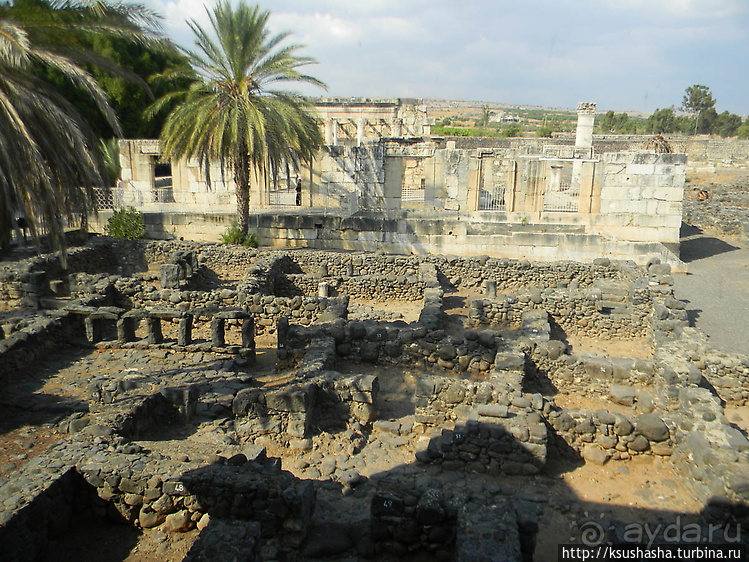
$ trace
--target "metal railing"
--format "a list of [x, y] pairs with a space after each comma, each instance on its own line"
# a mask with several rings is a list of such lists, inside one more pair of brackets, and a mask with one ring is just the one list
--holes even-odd
[[425, 199], [425, 193], [426, 191], [424, 187], [418, 188], [403, 186], [401, 194], [401, 200], [409, 202], [423, 202]]
[[137, 208], [141, 208], [148, 204], [176, 204], [172, 187], [158, 187], [145, 192], [137, 189], [129, 188], [94, 188], [94, 200], [97, 210], [114, 210], [131, 206]]
[[94, 202], [97, 210], [109, 210], [114, 209], [114, 198], [113, 189], [107, 188], [94, 188]]
[[297, 193], [296, 188], [291, 188], [287, 189], [282, 189], [270, 190], [268, 193], [268, 206], [275, 206], [292, 207], [301, 205], [301, 193], [299, 203], [297, 203]]
[[558, 190], [548, 190], [544, 196], [544, 205], [543, 210], [553, 212], [577, 212], [579, 208], [579, 190], [573, 190], [569, 182], [561, 182]]
[[505, 194], [505, 185], [497, 185], [490, 189], [481, 189], [479, 198], [478, 210], [495, 211], [503, 211], [506, 209]]

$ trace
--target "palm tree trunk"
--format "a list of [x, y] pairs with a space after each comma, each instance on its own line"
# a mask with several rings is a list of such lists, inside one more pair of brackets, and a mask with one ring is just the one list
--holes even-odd
[[249, 219], [250, 188], [249, 183], [249, 159], [246, 151], [239, 147], [240, 155], [235, 165], [235, 177], [237, 204], [237, 223], [242, 233], [246, 236], [248, 235]]

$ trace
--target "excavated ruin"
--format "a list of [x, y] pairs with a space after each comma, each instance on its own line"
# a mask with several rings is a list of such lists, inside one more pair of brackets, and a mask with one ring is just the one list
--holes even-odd
[[[167, 560], [550, 560], [559, 544], [627, 543], [628, 525], [678, 521], [701, 533], [717, 528], [712, 541], [729, 543], [747, 521], [749, 441], [725, 411], [749, 402], [749, 359], [714, 351], [689, 323], [685, 303], [674, 298], [670, 267], [654, 259], [644, 267], [627, 261], [537, 263], [484, 257], [418, 256], [300, 250], [251, 250], [212, 244], [116, 240], [98, 236], [70, 251], [66, 270], [53, 255], [22, 256], [0, 263], [0, 443], [0, 542], [5, 560], [83, 559], [75, 544], [87, 542], [100, 559], [124, 559], [130, 551]], [[580, 496], [592, 474], [601, 492], [602, 500]], [[662, 524], [656, 542], [669, 542]], [[107, 542], [115, 554], [101, 554]]]

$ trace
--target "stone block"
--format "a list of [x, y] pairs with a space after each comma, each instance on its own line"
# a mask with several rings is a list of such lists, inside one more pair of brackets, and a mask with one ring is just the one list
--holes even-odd
[[637, 390], [631, 387], [620, 385], [612, 385], [609, 392], [609, 397], [612, 402], [627, 406], [633, 406], [637, 396]]
[[522, 352], [514, 351], [498, 351], [495, 357], [494, 368], [497, 371], [524, 372], [525, 366], [525, 356]]
[[180, 267], [176, 264], [162, 264], [159, 269], [160, 275], [160, 285], [162, 289], [171, 288], [169, 289], [179, 288], [180, 280]]
[[667, 440], [670, 436], [668, 427], [658, 415], [653, 413], [648, 414], [644, 414], [637, 419], [636, 426], [636, 431], [645, 437], [650, 441], [659, 442]]
[[604, 465], [609, 460], [610, 456], [597, 444], [585, 444], [581, 452], [582, 457], [587, 461], [599, 465]]
[[583, 362], [586, 373], [590, 376], [596, 379], [607, 380], [612, 378], [613, 374], [613, 367], [610, 361], [597, 357], [592, 357], [588, 358], [584, 358]]
[[271, 411], [294, 412], [300, 413], [307, 412], [311, 405], [312, 401], [312, 394], [310, 386], [293, 389], [286, 389], [267, 393], [265, 396], [267, 409]]
[[477, 410], [478, 415], [493, 418], [507, 418], [509, 414], [508, 411], [508, 406], [495, 404], [487, 404], [483, 405], [479, 405]]

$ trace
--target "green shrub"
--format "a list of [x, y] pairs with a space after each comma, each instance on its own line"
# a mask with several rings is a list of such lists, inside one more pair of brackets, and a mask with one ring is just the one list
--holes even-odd
[[223, 244], [232, 245], [242, 245], [246, 247], [257, 248], [259, 245], [259, 241], [257, 236], [254, 232], [246, 236], [244, 234], [237, 224], [238, 223], [233, 223], [221, 236], [221, 240]]
[[115, 211], [112, 217], [109, 218], [105, 229], [108, 235], [119, 238], [123, 238], [133, 240], [143, 238], [145, 231], [144, 222], [142, 213], [132, 207], [128, 207]]
[[259, 247], [259, 240], [256, 234], [254, 233], [250, 233], [245, 239], [243, 243], [246, 247], [257, 248]]

